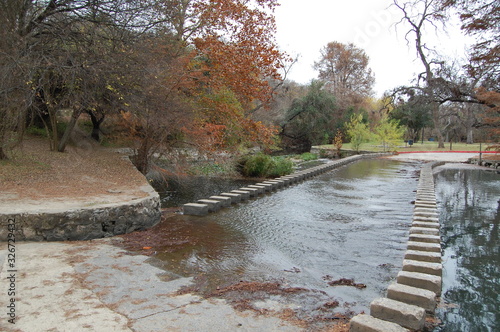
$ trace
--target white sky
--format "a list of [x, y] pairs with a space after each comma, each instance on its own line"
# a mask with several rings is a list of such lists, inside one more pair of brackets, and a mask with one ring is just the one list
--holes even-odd
[[[394, 24], [401, 19], [401, 12], [393, 6], [391, 0], [281, 0], [281, 6], [276, 9], [277, 33], [277, 40], [280, 48], [294, 58], [299, 54], [299, 61], [293, 67], [287, 78], [306, 85], [313, 79], [317, 78], [318, 74], [313, 68], [314, 62], [319, 60], [321, 48], [331, 41], [346, 43], [352, 42], [359, 48], [363, 49], [370, 58], [369, 66], [375, 74], [376, 81], [374, 88], [377, 97], [381, 97], [383, 92], [399, 85], [407, 84], [422, 70], [422, 66], [417, 58], [412, 35], [411, 42], [407, 47], [404, 37], [407, 30], [405, 26], [401, 25], [396, 28]], [[433, 29], [425, 36], [430, 44], [438, 45], [439, 49], [453, 57], [462, 57], [464, 52], [463, 39], [459, 30], [448, 28], [448, 34], [440, 30], [437, 34]]]

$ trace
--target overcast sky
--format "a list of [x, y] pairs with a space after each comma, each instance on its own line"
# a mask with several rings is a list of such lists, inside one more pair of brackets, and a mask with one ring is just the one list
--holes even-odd
[[[406, 26], [393, 26], [402, 18], [399, 10], [391, 5], [393, 0], [352, 0], [348, 1], [336, 0], [281, 0], [281, 6], [276, 10], [277, 30], [277, 40], [282, 50], [286, 52], [293, 57], [299, 55], [299, 62], [295, 64], [288, 78], [303, 84], [307, 84], [313, 79], [317, 78], [318, 74], [313, 68], [314, 62], [320, 59], [320, 49], [329, 42], [334, 41], [345, 43], [351, 42], [366, 52], [370, 59], [369, 65], [375, 74], [375, 87], [376, 97], [381, 97], [383, 92], [396, 86], [410, 83], [415, 74], [422, 71], [422, 65], [416, 57], [416, 51], [413, 43], [407, 46], [404, 36], [406, 32]], [[437, 45], [451, 56], [462, 56], [465, 49], [462, 45], [459, 29], [448, 28], [448, 33], [431, 31], [425, 36], [430, 45]]]

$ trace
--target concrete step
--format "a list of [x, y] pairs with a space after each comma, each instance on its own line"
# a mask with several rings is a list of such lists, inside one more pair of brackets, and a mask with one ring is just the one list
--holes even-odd
[[240, 195], [241, 199], [241, 201], [245, 201], [249, 199], [250, 197], [250, 192], [242, 190], [233, 190], [229, 192], [232, 193]]
[[409, 241], [421, 242], [428, 243], [435, 243], [440, 244], [440, 236], [433, 235], [419, 234], [410, 234], [409, 237]]
[[397, 282], [400, 284], [404, 284], [409, 286], [416, 287], [428, 290], [434, 292], [437, 296], [441, 296], [442, 281], [441, 277], [433, 275], [415, 272], [400, 271], [397, 276]]
[[434, 228], [420, 227], [411, 226], [409, 233], [412, 234], [419, 234], [430, 235], [439, 236], [439, 230]]
[[432, 217], [418, 216], [414, 216], [413, 219], [413, 221], [428, 222], [432, 222], [439, 223], [439, 218], [437, 217]]
[[435, 222], [417, 221], [413, 221], [412, 223], [412, 227], [422, 227], [429, 228], [438, 229], [440, 228], [440, 224]]
[[374, 317], [383, 320], [395, 323], [409, 329], [415, 330], [419, 330], [423, 329], [425, 321], [425, 311], [423, 308], [386, 298], [380, 298], [371, 302], [370, 307], [370, 314]]
[[218, 196], [229, 197], [231, 199], [231, 203], [234, 204], [241, 202], [242, 198], [241, 199], [241, 195], [234, 193], [222, 193]]
[[229, 207], [231, 204], [231, 198], [226, 196], [216, 196], [218, 195], [209, 197], [210, 200], [218, 200], [221, 204], [222, 207]]
[[200, 204], [204, 204], [208, 205], [208, 211], [211, 212], [215, 212], [221, 209], [222, 205], [222, 204], [219, 200], [205, 199], [201, 199], [196, 202]]
[[257, 189], [258, 193], [258, 194], [262, 194], [266, 191], [266, 187], [265, 186], [253, 185], [249, 185], [248, 188]]
[[441, 277], [442, 277], [442, 264], [440, 263], [435, 263], [423, 262], [414, 260], [410, 260], [404, 259], [403, 262], [403, 266], [402, 271], [415, 272], [424, 273], [434, 275]]
[[437, 252], [441, 253], [441, 245], [438, 243], [428, 243], [416, 241], [409, 241], [407, 245], [407, 249], [410, 250], [424, 251], [431, 252]]
[[395, 283], [388, 286], [387, 298], [398, 301], [424, 308], [427, 312], [434, 313], [436, 306], [436, 293], [425, 289], [410, 286], [403, 284]]
[[244, 191], [246, 191], [250, 193], [250, 197], [254, 197], [258, 196], [259, 192], [259, 190], [255, 188], [243, 187], [241, 188], [239, 188], [239, 190]]
[[188, 203], [183, 205], [183, 213], [186, 215], [193, 215], [200, 216], [207, 215], [209, 211], [209, 208], [207, 204], [192, 203]]
[[441, 254], [440, 252], [433, 252], [414, 250], [407, 250], [403, 259], [435, 263], [441, 263], [442, 259]]
[[349, 332], [409, 332], [409, 330], [397, 324], [379, 319], [367, 314], [359, 314], [351, 319]]

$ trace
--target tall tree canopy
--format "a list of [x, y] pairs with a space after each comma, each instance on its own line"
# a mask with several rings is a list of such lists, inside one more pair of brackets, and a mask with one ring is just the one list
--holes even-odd
[[345, 44], [337, 42], [329, 42], [321, 51], [321, 59], [315, 63], [315, 67], [319, 72], [319, 78], [326, 82], [326, 88], [330, 90], [336, 97], [339, 104], [342, 108], [346, 108], [350, 106], [357, 106], [363, 103], [364, 100], [372, 94], [372, 90], [375, 79], [373, 74], [369, 66], [369, 58], [363, 50], [358, 48], [353, 43]]
[[[224, 138], [235, 132], [233, 124], [238, 123], [240, 136], [250, 141], [269, 142], [274, 130], [251, 118], [249, 110], [270, 100], [272, 91], [268, 83], [270, 79], [280, 79], [279, 72], [287, 58], [277, 48], [274, 38], [276, 30], [273, 13], [278, 0], [149, 0], [141, 1], [119, 0], [14, 0], [0, 2], [0, 76], [5, 79], [0, 82], [0, 115], [7, 120], [0, 125], [0, 158], [6, 157], [3, 149], [24, 124], [28, 109], [40, 115], [52, 135], [53, 147], [63, 151], [72, 127], [81, 113], [103, 114], [109, 110], [126, 110], [134, 113], [133, 130], [142, 141], [140, 149], [148, 151], [175, 130], [203, 127]], [[61, 141], [57, 132], [57, 110], [67, 107], [73, 111], [72, 121]], [[146, 134], [147, 130], [159, 132]], [[144, 158], [151, 153], [143, 152]]]

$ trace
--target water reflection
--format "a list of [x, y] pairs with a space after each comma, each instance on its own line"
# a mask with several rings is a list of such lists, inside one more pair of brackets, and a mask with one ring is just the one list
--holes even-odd
[[438, 173], [436, 178], [437, 188], [436, 192], [440, 205], [440, 220], [442, 224], [443, 262], [443, 301], [448, 304], [445, 309], [439, 309], [438, 314], [444, 325], [434, 331], [500, 331], [500, 314], [498, 309], [500, 305], [500, 238], [499, 234], [500, 212], [500, 176], [494, 172], [465, 169], [444, 169]]
[[[177, 228], [175, 237], [189, 236], [193, 241], [173, 250], [159, 250], [157, 257], [163, 261], [165, 268], [178, 274], [194, 276], [201, 290], [208, 293], [217, 287], [244, 281], [278, 281], [284, 285], [315, 290], [318, 298], [303, 299], [296, 305], [306, 310], [332, 297], [342, 303], [340, 310], [369, 311], [369, 303], [376, 297], [384, 296], [388, 285], [401, 268], [414, 206], [409, 203], [414, 200], [418, 177], [419, 164], [380, 159], [376, 160], [363, 160], [338, 169], [272, 194], [263, 196], [204, 217], [176, 216], [162, 226], [167, 231]], [[365, 290], [347, 286], [330, 287], [325, 280], [326, 275], [332, 279], [349, 278], [367, 285]]]

